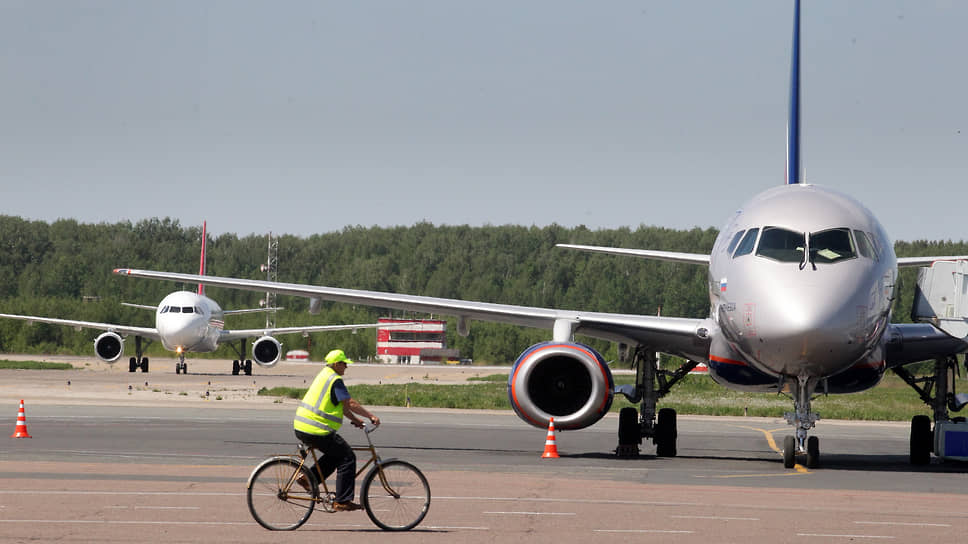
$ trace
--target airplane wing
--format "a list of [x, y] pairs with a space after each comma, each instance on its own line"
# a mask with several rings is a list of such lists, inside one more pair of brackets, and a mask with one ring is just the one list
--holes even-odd
[[928, 266], [937, 261], [949, 261], [968, 260], [968, 256], [928, 256], [924, 257], [897, 257], [897, 267], [905, 267]]
[[681, 263], [709, 265], [710, 256], [705, 254], [699, 254], [649, 250], [620, 248], [597, 246], [566, 244], [556, 244], [556, 247], [579, 250], [583, 251], [627, 256]]
[[709, 341], [706, 333], [713, 328], [710, 320], [575, 311], [458, 300], [424, 296], [253, 280], [129, 269], [117, 269], [113, 272], [118, 275], [194, 283], [203, 283], [207, 285], [314, 298], [381, 308], [415, 311], [453, 316], [460, 318], [458, 329], [466, 329], [467, 320], [476, 320], [497, 322], [555, 330], [555, 336], [570, 336], [570, 332], [608, 340], [633, 344], [647, 344], [662, 352], [684, 356], [694, 360], [705, 361], [708, 356]]
[[264, 312], [283, 310], [283, 307], [275, 307], [271, 308], [253, 308], [249, 309], [227, 310], [223, 310], [223, 315], [236, 315], [254, 313], [266, 313]]
[[148, 305], [144, 305], [131, 303], [121, 302], [121, 305], [125, 306], [130, 307], [149, 310], [156, 311], [158, 306]]
[[406, 324], [400, 323], [387, 324], [383, 323], [370, 323], [366, 324], [328, 325], [254, 329], [227, 330], [222, 332], [219, 341], [224, 342], [246, 338], [257, 337], [268, 335], [272, 336], [290, 334], [306, 334], [314, 332], [348, 330], [367, 328], [375, 328], [392, 326], [395, 328], [405, 327]]
[[155, 340], [160, 340], [160, 336], [156, 328], [128, 326], [124, 325], [105, 323], [74, 320], [22, 315], [8, 314], [0, 314], [0, 318], [5, 318], [16, 319], [31, 322], [36, 322], [68, 326], [78, 329], [85, 328], [113, 332], [123, 335], [134, 335]]

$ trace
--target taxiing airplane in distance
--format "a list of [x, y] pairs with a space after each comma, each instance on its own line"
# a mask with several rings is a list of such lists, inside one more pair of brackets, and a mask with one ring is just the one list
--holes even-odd
[[[125, 335], [134, 335], [136, 355], [129, 360], [129, 373], [140, 368], [142, 372], [149, 372], [149, 359], [143, 355], [142, 339], [161, 342], [165, 349], [177, 353], [176, 374], [189, 372], [185, 357], [188, 352], [203, 353], [215, 351], [221, 344], [230, 343], [240, 358], [233, 361], [232, 375], [252, 375], [252, 360], [262, 367], [273, 367], [281, 359], [281, 343], [273, 336], [278, 335], [381, 327], [381, 324], [322, 325], [315, 326], [224, 330], [224, 319], [226, 315], [271, 311], [271, 308], [224, 310], [213, 300], [204, 295], [204, 285], [200, 283], [197, 292], [177, 291], [168, 295], [156, 306], [130, 304], [126, 305], [155, 311], [155, 328], [24, 315], [0, 314], [0, 318], [7, 318], [84, 328], [104, 330], [94, 341], [95, 354], [103, 361], [113, 364], [123, 356]], [[206, 262], [206, 224], [203, 222], [201, 255], [199, 275], [204, 277]], [[252, 344], [252, 359], [245, 358], [245, 344], [248, 338], [257, 338]]]
[[[659, 400], [697, 364], [705, 363], [713, 380], [731, 389], [789, 395], [795, 408], [785, 418], [795, 431], [782, 442], [784, 467], [793, 468], [803, 457], [808, 468], [820, 463], [819, 438], [807, 435], [819, 418], [810, 405], [817, 395], [854, 393], [874, 387], [888, 370], [900, 375], [934, 411], [934, 429], [928, 416], [915, 416], [911, 426], [910, 461], [915, 464], [929, 463], [932, 454], [952, 456], [941, 444], [945, 431], [954, 432], [968, 445], [968, 425], [951, 419], [949, 410], [960, 410], [968, 401], [968, 396], [956, 394], [952, 387], [958, 354], [968, 351], [968, 303], [965, 256], [897, 258], [890, 237], [872, 213], [858, 201], [836, 190], [806, 183], [801, 179], [799, 70], [800, 2], [794, 4], [789, 127], [787, 137], [787, 182], [759, 194], [729, 216], [709, 255], [650, 250], [561, 245], [573, 249], [707, 266], [710, 314], [702, 319], [550, 309], [339, 288], [127, 269], [115, 270], [120, 275], [188, 282], [316, 298], [352, 304], [457, 316], [459, 333], [467, 335], [469, 320], [484, 320], [551, 329], [551, 340], [526, 348], [511, 368], [508, 384], [509, 403], [523, 421], [544, 429], [552, 416], [557, 429], [580, 429], [598, 422], [608, 411], [617, 392], [640, 406], [620, 411], [618, 454], [633, 455], [644, 437], [653, 440], [658, 457], [677, 455], [676, 411], [656, 408]], [[916, 315], [922, 323], [896, 324], [889, 321], [897, 293], [898, 266], [929, 266], [921, 270]], [[576, 334], [618, 342], [620, 355], [636, 367], [636, 385], [616, 387], [606, 362], [595, 350], [574, 340]], [[687, 361], [673, 372], [658, 367], [656, 351], [679, 356]], [[933, 371], [925, 377], [914, 376], [908, 364], [934, 359]]]

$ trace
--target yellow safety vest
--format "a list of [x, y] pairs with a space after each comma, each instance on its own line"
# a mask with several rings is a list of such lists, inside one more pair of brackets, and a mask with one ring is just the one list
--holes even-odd
[[293, 424], [295, 430], [316, 435], [326, 435], [338, 431], [342, 425], [343, 419], [343, 402], [334, 405], [331, 396], [332, 388], [341, 377], [331, 368], [327, 366], [317, 376], [299, 405], [297, 409]]

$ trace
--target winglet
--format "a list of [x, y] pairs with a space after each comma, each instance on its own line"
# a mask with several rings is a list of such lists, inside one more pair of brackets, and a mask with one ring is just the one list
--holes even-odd
[[[207, 221], [203, 221], [200, 263], [199, 275], [206, 276], [206, 242], [207, 238], [206, 231]], [[204, 285], [200, 283], [197, 291], [199, 295], [204, 295]]]
[[787, 133], [786, 184], [801, 184], [802, 169], [800, 147], [800, 58], [799, 44], [800, 26], [800, 0], [795, 0], [794, 26], [792, 47], [789, 115]]

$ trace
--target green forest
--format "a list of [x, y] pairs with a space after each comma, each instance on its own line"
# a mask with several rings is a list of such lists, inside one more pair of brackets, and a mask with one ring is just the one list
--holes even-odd
[[[593, 230], [580, 226], [445, 226], [422, 222], [411, 226], [381, 227], [349, 226], [340, 231], [304, 237], [278, 235], [278, 281], [534, 306], [626, 313], [703, 317], [708, 313], [705, 267], [595, 254], [555, 248], [557, 242], [702, 253], [711, 251], [717, 229], [674, 230], [651, 226]], [[122, 306], [121, 302], [154, 305], [170, 292], [197, 286], [115, 276], [112, 269], [124, 267], [191, 273], [198, 272], [202, 228], [166, 218], [130, 222], [87, 224], [65, 219], [50, 223], [0, 215], [0, 312], [147, 326], [153, 326], [153, 311]], [[456, 335], [456, 321], [448, 322], [448, 346], [481, 363], [508, 364], [528, 345], [550, 338], [548, 331], [472, 321], [468, 338]], [[96, 331], [2, 319], [0, 323], [0, 353], [92, 354]], [[261, 266], [268, 258], [268, 236], [223, 234], [207, 241], [208, 274], [265, 280]], [[372, 322], [379, 317], [428, 317], [344, 304], [325, 303], [318, 316], [308, 313], [308, 300], [295, 297], [277, 297], [276, 326]], [[283, 349], [310, 349], [312, 360], [319, 360], [332, 347], [341, 347], [354, 357], [364, 359], [375, 354], [375, 331], [362, 329], [358, 333], [343, 332], [282, 336]], [[919, 241], [895, 243], [898, 256], [968, 254], [968, 242]], [[253, 292], [208, 288], [205, 293], [227, 310], [259, 307], [261, 295]], [[895, 309], [894, 321], [908, 322], [917, 269], [901, 269], [901, 295]], [[262, 313], [226, 317], [226, 329], [260, 327], [266, 320]], [[584, 339], [601, 351], [608, 361], [617, 358], [615, 345]], [[232, 348], [224, 347], [214, 357], [233, 358]], [[167, 354], [159, 344], [149, 346], [148, 354]]]

